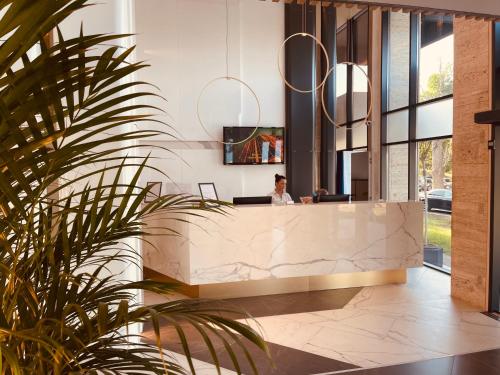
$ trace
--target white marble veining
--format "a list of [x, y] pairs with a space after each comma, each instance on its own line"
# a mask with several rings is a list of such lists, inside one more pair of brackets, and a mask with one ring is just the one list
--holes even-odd
[[[377, 286], [363, 288], [343, 309], [319, 311], [306, 313], [260, 317], [246, 322], [261, 332], [266, 340], [270, 342], [349, 363], [367, 368], [397, 364], [499, 348], [500, 344], [500, 323], [484, 315], [465, 302], [453, 299], [450, 295], [450, 277], [437, 271], [422, 267], [409, 270], [407, 284]], [[163, 302], [164, 298], [146, 292], [145, 302]], [[196, 364], [197, 368], [210, 372], [210, 365], [202, 362]]]
[[271, 342], [364, 367], [370, 367], [396, 364], [491, 349], [500, 347], [500, 323], [476, 311], [464, 302], [453, 300], [450, 296], [450, 277], [431, 270], [423, 268], [409, 271], [410, 277], [408, 284], [369, 287], [365, 288], [342, 309], [258, 318], [248, 324], [256, 324], [263, 330], [266, 340]]
[[182, 221], [152, 218], [148, 224], [152, 227], [165, 226], [176, 230], [181, 236], [150, 237], [151, 244], [144, 244], [144, 262], [145, 266], [191, 285], [196, 285], [255, 280], [322, 275], [419, 267], [422, 263], [422, 228], [423, 208], [420, 202], [388, 203], [356, 202], [350, 204], [338, 203], [310, 205], [238, 207], [229, 210], [227, 215], [208, 214], [203, 218], [180, 213], [176, 218]]

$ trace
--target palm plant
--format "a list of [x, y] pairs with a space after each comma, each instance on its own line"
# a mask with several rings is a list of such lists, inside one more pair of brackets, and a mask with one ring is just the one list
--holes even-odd
[[[181, 195], [158, 197], [148, 204], [142, 203], [149, 190], [139, 184], [141, 172], [148, 167], [148, 160], [124, 155], [131, 141], [159, 135], [161, 131], [122, 127], [128, 124], [148, 124], [155, 109], [145, 104], [128, 104], [131, 100], [151, 95], [141, 83], [130, 80], [134, 73], [146, 66], [142, 63], [126, 63], [132, 50], [109, 46], [102, 53], [94, 52], [124, 35], [83, 35], [65, 40], [57, 27], [67, 17], [87, 5], [85, 0], [0, 0], [0, 141], [0, 366], [0, 374], [57, 374], [84, 373], [127, 374], [195, 372], [184, 328], [188, 325], [201, 335], [218, 368], [218, 361], [212, 340], [221, 340], [238, 370], [240, 362], [229, 341], [242, 349], [255, 372], [256, 367], [244, 344], [246, 340], [267, 352], [266, 346], [259, 335], [247, 325], [224, 317], [210, 301], [183, 300], [147, 306], [139, 305], [134, 298], [136, 289], [168, 294], [175, 285], [150, 281], [126, 281], [108, 270], [116, 262], [131, 263], [137, 259], [136, 251], [126, 240], [149, 235], [143, 220], [150, 215], [160, 213], [165, 216], [183, 209], [198, 216], [205, 210], [221, 210], [221, 208], [207, 207], [195, 197]], [[174, 362], [161, 347], [160, 326], [162, 320], [174, 327], [188, 360], [189, 369], [185, 370]], [[156, 345], [150, 345], [127, 332], [128, 325], [150, 321], [156, 335]], [[45, 36], [57, 29], [56, 43], [47, 43]], [[30, 58], [27, 51], [38, 46], [38, 53]], [[132, 177], [127, 181], [123, 175], [135, 167]]]

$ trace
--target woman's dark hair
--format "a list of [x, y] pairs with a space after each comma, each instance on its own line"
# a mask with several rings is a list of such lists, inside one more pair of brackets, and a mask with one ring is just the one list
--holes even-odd
[[278, 174], [275, 174], [275, 184], [279, 183], [281, 180], [286, 179], [286, 177]]

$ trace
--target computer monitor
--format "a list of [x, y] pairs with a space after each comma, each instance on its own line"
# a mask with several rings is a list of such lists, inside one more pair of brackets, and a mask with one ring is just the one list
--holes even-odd
[[270, 196], [260, 196], [256, 197], [233, 197], [233, 204], [236, 205], [246, 205], [265, 204], [271, 204], [272, 202], [272, 197]]
[[350, 195], [346, 194], [338, 194], [336, 195], [319, 195], [316, 197], [318, 203], [325, 202], [349, 202], [350, 200]]

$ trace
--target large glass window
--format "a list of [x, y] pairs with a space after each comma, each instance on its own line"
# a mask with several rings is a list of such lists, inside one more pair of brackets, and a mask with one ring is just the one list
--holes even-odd
[[[366, 118], [368, 106], [368, 83], [367, 79], [368, 69], [369, 20], [368, 11], [364, 11], [347, 20], [337, 31], [337, 62], [335, 74], [336, 84], [336, 107], [335, 119], [338, 124], [347, 128], [346, 137], [346, 147], [349, 149], [368, 147], [366, 141], [362, 144], [358, 143], [360, 139], [366, 139], [366, 135], [361, 135], [362, 127], [360, 127], [355, 131], [352, 129], [358, 125], [357, 123]], [[358, 66], [343, 63], [345, 62], [355, 62]], [[366, 133], [366, 126], [364, 126], [364, 132]], [[356, 136], [356, 140], [352, 139]]]
[[366, 124], [362, 121], [354, 123], [353, 123], [351, 128], [352, 136], [352, 147], [355, 148], [362, 148], [366, 147], [367, 143], [367, 131]]
[[389, 143], [396, 143], [401, 142], [408, 141], [409, 137], [409, 111], [406, 109], [400, 111], [387, 114], [385, 118], [386, 122], [386, 141]]
[[345, 124], [347, 121], [347, 96], [348, 92], [347, 81], [348, 80], [347, 73], [347, 65], [341, 63], [348, 61], [348, 27], [346, 23], [337, 33], [337, 45], [336, 49], [337, 57], [337, 63], [335, 72], [336, 86], [336, 94], [335, 121], [339, 124]]
[[347, 66], [344, 64], [337, 64], [335, 75], [336, 81], [336, 103], [335, 120], [337, 124], [346, 124], [347, 120]]
[[418, 189], [419, 199], [424, 202], [426, 208], [424, 218], [424, 261], [437, 267], [449, 270], [451, 269], [451, 224], [452, 202], [452, 165], [451, 152], [452, 140], [450, 138], [437, 140], [419, 142], [417, 150], [418, 154]]
[[419, 67], [419, 101], [425, 101], [452, 94], [453, 92], [453, 59], [454, 53], [453, 22], [451, 17], [435, 15], [429, 16], [423, 15], [420, 20], [420, 40]]
[[445, 137], [452, 134], [453, 122], [453, 99], [447, 99], [418, 106], [416, 110], [416, 139], [423, 139], [441, 137]]
[[347, 130], [346, 132], [346, 127], [338, 127], [340, 128], [336, 128], [336, 150], [339, 151], [345, 150], [347, 147], [346, 140], [346, 136]]
[[356, 63], [358, 66], [352, 68], [352, 102], [351, 117], [354, 121], [364, 119], [367, 114], [368, 92], [368, 84], [367, 80], [368, 70], [368, 59], [369, 25], [369, 17], [367, 12], [365, 12], [358, 17], [354, 19], [353, 26], [354, 44], [353, 48], [354, 52], [352, 61]]
[[[369, 16], [367, 10], [352, 16], [344, 17], [344, 22], [337, 22], [341, 25], [337, 31], [337, 49], [336, 53], [337, 61], [335, 74], [336, 84], [336, 97], [335, 120], [340, 127], [336, 130], [337, 138], [336, 144], [338, 153], [338, 160], [344, 161], [339, 167], [343, 174], [338, 176], [336, 189], [337, 193], [343, 193], [355, 195], [350, 188], [354, 184], [359, 187], [365, 182], [351, 181], [351, 174], [350, 151], [366, 149], [368, 134], [366, 125], [363, 121], [367, 115], [368, 105], [368, 85], [367, 76], [368, 72], [369, 38]], [[362, 189], [358, 188], [355, 197], [361, 199], [365, 194], [358, 194]], [[354, 163], [358, 167], [366, 166], [366, 173], [369, 167], [361, 163]], [[342, 64], [345, 62], [352, 62], [358, 65]]]
[[383, 197], [388, 200], [422, 200], [426, 208], [424, 231], [425, 242], [424, 257], [426, 262], [442, 269], [449, 270], [451, 265], [451, 242], [452, 178], [451, 161], [453, 122], [453, 25], [452, 18], [447, 16], [419, 15], [385, 12], [383, 17], [383, 77], [382, 140], [383, 160], [382, 164], [383, 184]]

